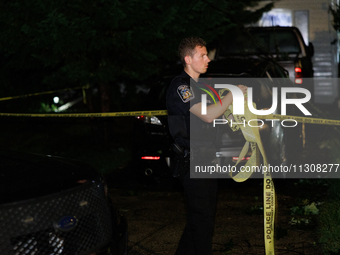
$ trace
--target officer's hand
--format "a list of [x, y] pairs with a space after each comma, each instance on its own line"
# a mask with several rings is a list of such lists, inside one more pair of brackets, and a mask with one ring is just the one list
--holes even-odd
[[238, 85], [237, 87], [241, 89], [243, 93], [243, 94], [247, 93], [247, 86], [243, 85]]

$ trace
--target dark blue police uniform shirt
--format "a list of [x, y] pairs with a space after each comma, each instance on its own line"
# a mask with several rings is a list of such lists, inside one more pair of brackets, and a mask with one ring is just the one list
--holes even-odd
[[[190, 141], [197, 140], [205, 141], [205, 145], [215, 141], [214, 129], [212, 129], [212, 123], [206, 123], [189, 111], [192, 106], [201, 102], [201, 98], [202, 90], [198, 89], [199, 86], [195, 86], [195, 81], [191, 80], [193, 86], [190, 86], [190, 81], [191, 77], [183, 70], [181, 74], [173, 79], [167, 91], [166, 103], [168, 114], [168, 119], [170, 132], [176, 143], [185, 148], [190, 149]], [[190, 134], [190, 122], [193, 127], [196, 127], [191, 130], [197, 131]]]

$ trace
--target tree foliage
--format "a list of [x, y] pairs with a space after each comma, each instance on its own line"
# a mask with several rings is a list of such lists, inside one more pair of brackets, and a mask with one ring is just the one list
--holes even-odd
[[71, 85], [98, 84], [111, 84], [123, 77], [138, 79], [143, 79], [158, 72], [177, 59], [176, 52], [179, 41], [186, 36], [201, 36], [208, 42], [213, 42], [223, 35], [227, 35], [230, 29], [258, 20], [264, 11], [268, 11], [272, 7], [272, 3], [255, 11], [246, 10], [248, 6], [255, 7], [260, 0], [192, 0], [188, 1], [178, 0], [169, 1], [139, 0], [74, 0], [70, 1], [62, 0], [57, 1], [37, 0], [6, 0], [1, 2], [0, 26], [2, 33], [2, 38], [0, 42], [1, 69], [0, 74], [3, 85], [0, 92], [10, 96], [20, 89], [26, 92], [67, 87]]

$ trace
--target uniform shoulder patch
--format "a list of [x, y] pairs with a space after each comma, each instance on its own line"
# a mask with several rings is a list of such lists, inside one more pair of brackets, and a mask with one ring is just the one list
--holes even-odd
[[186, 103], [188, 102], [194, 98], [194, 94], [191, 88], [189, 87], [191, 86], [185, 85], [180, 85], [177, 89], [177, 93], [178, 93], [181, 99], [184, 103]]

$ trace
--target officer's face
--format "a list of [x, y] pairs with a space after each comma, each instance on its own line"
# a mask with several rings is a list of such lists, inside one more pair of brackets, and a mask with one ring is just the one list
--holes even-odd
[[210, 61], [209, 57], [207, 55], [207, 51], [206, 47], [196, 46], [195, 48], [194, 55], [190, 57], [191, 59], [191, 63], [190, 63], [192, 70], [198, 74], [201, 74], [206, 72], [208, 67], [208, 64]]

